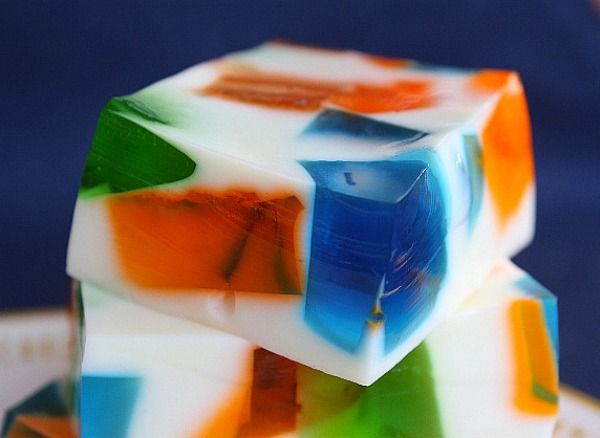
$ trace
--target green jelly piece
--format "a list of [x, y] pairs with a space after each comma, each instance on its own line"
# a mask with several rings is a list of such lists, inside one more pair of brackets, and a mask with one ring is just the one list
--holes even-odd
[[158, 114], [148, 105], [139, 99], [132, 97], [117, 97], [110, 100], [109, 105], [113, 111], [115, 111], [126, 114], [134, 115], [148, 121], [163, 124], [169, 124], [167, 120]]
[[124, 192], [177, 181], [189, 177], [195, 170], [196, 164], [191, 158], [134, 120], [158, 124], [167, 124], [166, 120], [139, 99], [126, 97], [112, 99], [102, 111], [83, 174], [81, 183], [80, 196], [87, 198], [105, 194]]
[[533, 394], [539, 398], [554, 405], [558, 404], [558, 395], [544, 388], [543, 386], [536, 382], [534, 382], [533, 387]]
[[426, 346], [422, 343], [402, 361], [372, 385], [366, 387], [302, 366], [298, 373], [298, 382], [301, 411], [299, 429], [303, 438], [337, 436], [349, 438], [392, 438], [401, 437], [405, 438], [420, 437], [436, 438], [443, 437], [429, 355]]

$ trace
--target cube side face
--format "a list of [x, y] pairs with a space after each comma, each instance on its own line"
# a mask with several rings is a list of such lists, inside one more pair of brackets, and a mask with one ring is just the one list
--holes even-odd
[[[353, 52], [325, 52], [275, 43], [200, 65], [125, 98], [113, 99], [103, 112], [83, 177], [69, 247], [68, 270], [73, 277], [97, 284], [145, 305], [225, 330], [299, 362], [363, 384], [371, 383], [398, 362], [468, 295], [499, 257], [512, 255], [530, 240], [533, 230], [533, 172], [526, 106], [518, 77], [510, 72], [475, 72], [429, 69], [412, 62], [383, 64], [366, 55]], [[284, 310], [263, 323], [266, 308]], [[305, 340], [307, 348], [295, 346], [298, 336]], [[501, 186], [511, 187], [510, 194], [503, 193]]]
[[[438, 399], [443, 406], [461, 406], [456, 409], [449, 409], [442, 414], [443, 427], [453, 436], [484, 434], [494, 436], [552, 436], [558, 412], [558, 352], [554, 334], [556, 330], [556, 298], [525, 273], [508, 264], [496, 266], [492, 281], [487, 283], [487, 289], [470, 298], [460, 310], [470, 317], [457, 317], [441, 324], [427, 339], [437, 380]], [[535, 283], [535, 289], [525, 285]], [[493, 399], [487, 394], [496, 394]], [[448, 355], [451, 350], [456, 356]], [[452, 337], [443, 335], [452, 333]]]
[[[82, 384], [82, 399], [101, 400], [103, 394], [128, 388], [128, 395], [122, 400], [131, 400], [130, 376], [137, 376], [135, 401], [126, 425], [114, 422], [103, 427], [119, 427], [133, 437], [160, 432], [169, 436], [259, 436], [441, 437], [499, 436], [548, 437], [553, 429], [557, 411], [557, 366], [552, 344], [552, 315], [545, 310], [552, 308], [553, 297], [545, 290], [543, 299], [520, 287], [519, 282], [527, 275], [513, 267], [506, 271], [493, 273], [470, 301], [438, 327], [415, 349], [372, 385], [364, 386], [315, 370], [225, 333], [197, 324], [191, 324], [125, 301], [85, 284], [83, 297], [88, 331], [83, 368], [83, 379], [104, 379], [102, 387]], [[96, 419], [91, 411], [82, 409], [82, 424]], [[189, 383], [181, 386], [182, 378]]]
[[[236, 415], [240, 416], [246, 401], [244, 394], [236, 400], [232, 400], [240, 387], [244, 388], [252, 377], [250, 373], [253, 348], [247, 341], [203, 326], [174, 318], [122, 300], [84, 283], [82, 289], [86, 321], [86, 334], [80, 386], [80, 419], [83, 436], [191, 436], [202, 427], [212, 422], [219, 423], [220, 434], [206, 436], [235, 436], [225, 430], [227, 423], [236, 423]], [[217, 419], [225, 407], [231, 408], [222, 422]]]
[[[202, 175], [203, 160], [193, 159], [179, 148], [156, 133], [162, 128], [171, 128], [166, 116], [158, 114], [170, 105], [155, 97], [142, 99], [134, 96], [114, 99], [103, 110], [82, 179], [82, 186], [79, 197], [82, 208], [100, 203], [104, 205], [115, 252], [105, 257], [115, 257], [124, 280], [142, 288], [171, 289], [205, 289], [240, 290], [269, 293], [299, 293], [302, 288], [303, 265], [299, 261], [299, 219], [304, 207], [298, 196], [306, 197], [286, 190], [268, 195], [259, 194], [251, 187], [242, 186], [219, 189], [195, 183]], [[87, 237], [80, 234], [71, 244], [76, 247], [85, 243], [76, 241]], [[85, 248], [70, 258], [85, 256]], [[251, 273], [253, 259], [257, 268]]]

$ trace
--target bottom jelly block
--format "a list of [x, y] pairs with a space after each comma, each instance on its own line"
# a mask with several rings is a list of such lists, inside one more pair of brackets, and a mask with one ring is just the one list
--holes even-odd
[[101, 437], [101, 432], [92, 433], [92, 422], [115, 437], [167, 436], [172, 437], [273, 437], [278, 436], [339, 437], [550, 437], [556, 420], [558, 389], [555, 297], [507, 261], [498, 265], [482, 287], [453, 315], [432, 332], [415, 350], [372, 385], [364, 386], [318, 371], [268, 351], [243, 339], [201, 325], [170, 317], [125, 301], [85, 283], [80, 288], [83, 305], [85, 340], [80, 391], [82, 428], [86, 437]]

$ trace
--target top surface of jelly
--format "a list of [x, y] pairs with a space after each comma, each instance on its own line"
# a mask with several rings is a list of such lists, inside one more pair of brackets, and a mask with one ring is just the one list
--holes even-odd
[[[278, 43], [267, 43], [258, 47], [197, 65], [113, 103], [113, 110], [170, 142], [195, 161], [198, 149], [241, 160], [295, 180], [310, 180], [298, 161], [330, 160], [361, 161], [387, 160], [415, 148], [435, 148], [446, 134], [457, 127], [467, 125], [487, 110], [510, 75], [505, 72], [473, 71], [425, 66], [412, 61], [382, 58], [351, 51], [332, 51]], [[206, 166], [193, 172], [202, 182], [232, 179], [237, 177]], [[229, 185], [235, 181], [221, 181]]]

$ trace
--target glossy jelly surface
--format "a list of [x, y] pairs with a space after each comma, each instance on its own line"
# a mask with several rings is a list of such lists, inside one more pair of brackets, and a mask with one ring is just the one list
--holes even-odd
[[332, 436], [369, 437], [549, 437], [553, 428], [558, 408], [558, 390], [557, 355], [553, 338], [556, 328], [556, 300], [549, 292], [507, 261], [497, 265], [479, 290], [399, 363], [368, 387], [321, 372], [254, 345], [246, 340], [205, 326], [171, 317], [125, 301], [85, 283], [81, 289], [86, 333], [80, 390], [82, 429], [91, 437], [104, 435], [138, 437], [151, 433], [172, 436], [268, 437], [283, 436], [313, 437]]
[[395, 60], [349, 51], [325, 50], [275, 42], [197, 65], [130, 95], [111, 99], [102, 111], [83, 174], [69, 246], [68, 271], [73, 278], [95, 284], [138, 303], [237, 335], [291, 360], [361, 384], [371, 384], [409, 353], [478, 286], [495, 261], [516, 254], [533, 236], [535, 186], [527, 109], [518, 74], [506, 71], [442, 69], [403, 59]]

